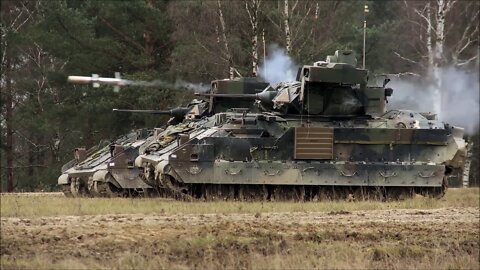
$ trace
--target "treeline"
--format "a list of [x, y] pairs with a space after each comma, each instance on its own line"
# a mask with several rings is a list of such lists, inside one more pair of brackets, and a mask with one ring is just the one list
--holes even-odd
[[[140, 0], [136, 1], [55, 0], [2, 0], [1, 5], [1, 162], [1, 190], [50, 190], [54, 188], [62, 164], [72, 158], [72, 148], [79, 146], [91, 147], [103, 139], [112, 139], [135, 128], [162, 126], [168, 117], [112, 113], [112, 108], [164, 109], [183, 104], [193, 97], [190, 91], [169, 87], [179, 80], [195, 83], [206, 83], [217, 78], [225, 78], [233, 75], [256, 76], [270, 45], [278, 44], [298, 63], [308, 63], [323, 59], [337, 49], [350, 49], [358, 52], [360, 64], [363, 45], [363, 24], [366, 17], [366, 67], [375, 73], [415, 73], [441, 85], [441, 67], [452, 66], [467, 70], [479, 71], [478, 33], [479, 5], [476, 1], [459, 1], [445, 0], [417, 2], [404, 1], [309, 1], [305, 0], [185, 1]], [[67, 76], [97, 74], [110, 77], [117, 71], [128, 79], [159, 80], [172, 83], [153, 89], [136, 87], [124, 88], [117, 94], [107, 87], [96, 88], [67, 84]], [[474, 154], [475, 160], [472, 166], [472, 177], [478, 180], [478, 160]]]

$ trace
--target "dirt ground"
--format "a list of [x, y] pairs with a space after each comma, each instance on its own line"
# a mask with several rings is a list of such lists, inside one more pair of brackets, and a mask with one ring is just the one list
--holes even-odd
[[386, 210], [274, 213], [238, 214], [157, 214], [153, 215], [135, 214], [36, 217], [32, 218], [2, 217], [0, 251], [2, 269], [23, 268], [72, 268], [79, 269], [100, 268], [148, 268], [152, 269], [189, 268], [356, 268], [479, 268], [479, 238], [480, 212], [478, 207], [433, 209], [396, 209]]

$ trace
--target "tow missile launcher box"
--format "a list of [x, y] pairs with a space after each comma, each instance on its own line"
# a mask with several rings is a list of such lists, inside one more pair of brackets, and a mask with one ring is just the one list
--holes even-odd
[[[249, 77], [242, 77], [240, 78], [231, 79], [215, 80], [211, 82], [211, 93], [216, 94], [230, 94], [232, 95], [255, 94], [263, 91], [269, 84], [257, 78]], [[211, 111], [212, 113], [216, 113], [225, 111], [232, 108], [248, 108], [253, 109], [253, 103], [250, 101], [242, 98], [236, 99], [224, 98], [220, 96], [214, 97], [210, 97]]]

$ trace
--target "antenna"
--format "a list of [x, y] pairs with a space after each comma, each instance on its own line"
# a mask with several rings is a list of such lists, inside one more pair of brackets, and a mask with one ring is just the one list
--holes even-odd
[[364, 27], [363, 36], [363, 69], [365, 69], [365, 56], [366, 38], [366, 28], [367, 24], [366, 19], [368, 11], [369, 13], [368, 5], [365, 5], [364, 8], [364, 22], [363, 29]]

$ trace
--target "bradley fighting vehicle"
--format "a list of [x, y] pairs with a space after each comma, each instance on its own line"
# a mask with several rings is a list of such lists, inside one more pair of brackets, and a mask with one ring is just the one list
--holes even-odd
[[[62, 174], [58, 179], [58, 183], [62, 188], [66, 196], [115, 196], [151, 193], [155, 190], [140, 178], [138, 169], [134, 167], [134, 160], [138, 156], [140, 147], [146, 143], [156, 140], [162, 135], [172, 136], [181, 131], [167, 128], [167, 131], [157, 128], [153, 130], [142, 129], [123, 135], [109, 143], [104, 141], [88, 150], [84, 148], [75, 148], [74, 153], [74, 159], [62, 166]], [[179, 107], [164, 111], [154, 110], [131, 110], [113, 109], [114, 112], [147, 113], [159, 115], [169, 115], [173, 117], [166, 124], [169, 127], [177, 125], [187, 119], [194, 119], [202, 115], [205, 110], [206, 102], [199, 100], [194, 100], [185, 107]], [[70, 76], [67, 81], [80, 84], [91, 83], [97, 88], [101, 84], [114, 85], [118, 92], [118, 87], [140, 83], [121, 79], [116, 74], [116, 78], [104, 78], [93, 75], [92, 77]]]
[[[150, 193], [156, 193], [156, 189], [142, 180], [139, 176], [138, 169], [133, 166], [133, 162], [141, 150], [142, 154], [146, 150], [159, 149], [177, 139], [178, 134], [188, 131], [197, 126], [195, 122], [202, 117], [212, 112], [221, 110], [221, 106], [213, 107], [211, 103], [195, 99], [185, 107], [179, 107], [169, 110], [162, 111], [154, 110], [131, 110], [113, 109], [114, 112], [145, 113], [160, 115], [169, 115], [173, 117], [168, 121], [166, 129], [157, 128], [150, 130], [143, 129], [124, 135], [109, 143], [105, 141], [90, 149], [78, 148], [74, 149], [74, 159], [65, 164], [62, 168], [62, 175], [58, 178], [58, 183], [62, 188], [66, 196], [109, 196], [132, 195]], [[242, 78], [233, 80], [215, 80], [215, 86], [219, 85], [220, 89], [226, 89], [221, 93], [253, 93], [260, 91], [268, 84], [259, 81], [254, 78]], [[102, 78], [95, 74], [91, 77], [69, 76], [68, 81], [81, 84], [92, 83], [95, 88], [103, 84], [115, 86], [115, 92], [121, 86], [134, 85], [157, 86], [153, 83], [122, 80], [117, 73], [115, 78]], [[228, 89], [224, 86], [227, 81], [229, 82]], [[217, 89], [212, 90], [215, 94]]]
[[[275, 86], [268, 86], [261, 92], [241, 94], [215, 92], [201, 95], [209, 98], [212, 106], [221, 103], [223, 107], [231, 107], [229, 111], [220, 111], [196, 123], [196, 127], [179, 135], [179, 139], [159, 149], [147, 149], [135, 159], [135, 166], [142, 171], [141, 176], [149, 185], [168, 190], [178, 198], [198, 199], [279, 200], [314, 200], [323, 198], [346, 199], [398, 199], [418, 194], [441, 197], [447, 189], [447, 178], [452, 169], [462, 167], [465, 159], [465, 143], [463, 139], [463, 129], [440, 122], [433, 114], [402, 110], [385, 110], [387, 99], [394, 91], [386, 86], [388, 79], [380, 86], [370, 86], [367, 70], [356, 68], [356, 59], [352, 51], [337, 51], [334, 55], [328, 56], [326, 60], [303, 66], [298, 73], [296, 81], [281, 83]], [[240, 108], [231, 103], [248, 102], [254, 108]]]

